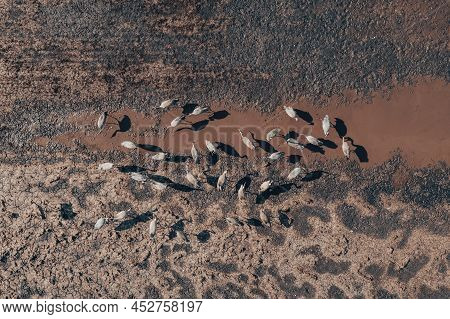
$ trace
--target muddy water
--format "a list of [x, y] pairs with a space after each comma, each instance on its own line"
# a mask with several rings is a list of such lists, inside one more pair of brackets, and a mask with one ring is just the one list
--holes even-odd
[[[288, 117], [280, 105], [277, 112], [263, 114], [255, 110], [239, 111], [216, 102], [211, 104], [212, 113], [189, 117], [176, 128], [169, 128], [171, 120], [182, 113], [183, 108], [173, 108], [153, 117], [135, 112], [130, 108], [111, 113], [113, 117], [120, 121], [124, 116], [128, 116], [131, 127], [124, 126], [123, 132], [115, 132], [118, 128], [117, 121], [111, 117], [105, 129], [98, 135], [94, 129], [98, 114], [84, 114], [70, 119], [80, 126], [80, 131], [66, 134], [55, 138], [58, 143], [71, 144], [73, 139], [77, 139], [93, 150], [124, 149], [119, 144], [126, 139], [145, 145], [147, 150], [159, 150], [179, 154], [189, 154], [193, 142], [199, 150], [206, 151], [204, 139], [222, 143], [225, 148], [235, 156], [262, 157], [274, 151], [282, 151], [289, 155], [300, 155], [305, 160], [342, 158], [341, 137], [345, 135], [353, 140], [351, 158], [358, 161], [365, 167], [378, 164], [388, 159], [394, 151], [400, 150], [410, 164], [414, 166], [423, 166], [441, 161], [450, 162], [450, 140], [447, 127], [450, 120], [450, 94], [447, 83], [441, 81], [424, 81], [418, 85], [395, 88], [388, 97], [380, 93], [374, 95], [370, 102], [353, 99], [351, 94], [346, 94], [351, 102], [343, 104], [335, 100], [319, 108], [305, 101], [286, 103], [298, 110], [301, 118], [297, 121]], [[325, 139], [325, 145], [321, 148], [306, 149], [302, 152], [287, 146], [283, 138], [275, 138], [269, 144], [262, 142], [263, 149], [252, 151], [243, 144], [238, 130], [242, 130], [244, 135], [264, 141], [266, 133], [276, 127], [281, 128], [283, 134], [290, 134], [306, 144], [304, 137], [296, 135], [302, 133]], [[325, 137], [322, 131], [321, 120], [327, 113], [335, 127], [330, 130], [329, 136]], [[45, 143], [44, 139], [38, 139], [38, 143]]]

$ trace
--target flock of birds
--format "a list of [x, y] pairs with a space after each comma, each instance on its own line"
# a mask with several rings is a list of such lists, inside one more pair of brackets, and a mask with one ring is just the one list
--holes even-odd
[[[170, 128], [175, 128], [189, 116], [212, 112], [208, 106], [198, 106], [189, 114], [183, 114], [174, 118], [170, 124]], [[99, 229], [109, 221], [118, 221], [122, 220], [129, 215], [131, 210], [118, 212], [114, 218], [101, 217], [96, 222], [94, 228]], [[296, 178], [303, 172], [308, 173], [306, 169], [300, 166], [296, 166], [289, 173], [286, 178], [289, 182]], [[197, 189], [201, 188], [200, 183], [193, 173], [186, 169], [185, 177], [188, 182]], [[322, 121], [322, 127], [325, 137], [329, 135], [330, 128], [335, 126], [330, 121], [329, 115], [325, 115]], [[251, 150], [255, 150], [258, 147], [256, 143], [247, 137], [239, 130], [243, 144]], [[295, 138], [287, 138], [286, 143], [291, 147], [301, 150], [305, 149], [305, 145]], [[223, 191], [228, 172], [225, 169], [222, 174], [218, 177], [216, 187], [218, 191]], [[300, 134], [299, 137], [303, 136], [308, 143], [317, 146], [324, 145], [322, 141], [312, 135]], [[103, 112], [98, 119], [97, 126], [100, 132], [104, 129], [108, 116], [108, 112]], [[130, 177], [135, 181], [143, 183], [149, 181], [145, 175], [138, 172], [131, 172]], [[350, 158], [350, 147], [345, 135], [342, 139], [342, 152], [346, 158]], [[269, 141], [276, 137], [282, 137], [280, 128], [274, 128], [266, 134], [266, 140]], [[274, 182], [269, 179], [263, 182], [258, 189], [260, 194], [267, 192]], [[289, 117], [299, 121], [298, 113], [291, 107], [287, 106], [283, 106], [285, 112]], [[154, 189], [161, 191], [167, 188], [168, 184], [154, 180], [149, 180]], [[162, 110], [176, 105], [178, 100], [173, 99], [163, 101], [160, 106]], [[270, 154], [267, 158], [271, 161], [276, 161], [284, 157], [284, 152], [278, 151]], [[158, 152], [150, 157], [156, 161], [163, 161], [167, 159], [168, 153], [162, 152]], [[216, 144], [205, 139], [205, 144], [209, 152], [215, 154], [218, 152]], [[199, 163], [199, 154], [193, 142], [191, 150], [191, 154], [194, 164]], [[139, 145], [131, 141], [122, 141], [121, 146], [128, 149], [137, 149]], [[151, 237], [154, 237], [156, 233], [156, 216], [150, 222], [149, 232]], [[238, 200], [243, 200], [245, 197], [245, 184], [241, 184], [237, 193]], [[113, 163], [108, 162], [99, 164], [98, 170], [108, 170], [114, 167]], [[232, 217], [226, 217], [227, 222], [234, 225], [243, 225], [239, 219]], [[265, 211], [260, 211], [260, 220], [265, 224], [269, 224], [269, 219]], [[186, 235], [177, 229], [176, 234], [182, 239], [187, 240]]]

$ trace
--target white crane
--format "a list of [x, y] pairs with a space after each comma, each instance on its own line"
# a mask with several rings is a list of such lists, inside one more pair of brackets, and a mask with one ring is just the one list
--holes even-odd
[[287, 139], [286, 141], [288, 145], [289, 146], [297, 149], [302, 150], [304, 149], [304, 145], [303, 145], [299, 142], [296, 140], [292, 138]]
[[238, 226], [241, 226], [242, 224], [242, 223], [238, 218], [234, 217], [226, 217], [226, 221], [230, 224]]
[[194, 143], [192, 143], [191, 154], [195, 164], [196, 163], [198, 162], [198, 158], [199, 158], [197, 149], [195, 147]]
[[150, 221], [149, 228], [149, 233], [150, 237], [154, 237], [156, 233], [156, 216]]
[[189, 114], [192, 115], [199, 115], [208, 111], [209, 111], [209, 107], [205, 106], [201, 107], [203, 106], [198, 106]]
[[177, 117], [171, 121], [170, 126], [174, 128], [174, 127], [178, 126], [181, 121], [184, 120], [185, 116], [186, 115], [181, 115]]
[[281, 131], [281, 129], [280, 128], [276, 128], [274, 129], [273, 129], [266, 134], [266, 140], [269, 141], [273, 138], [277, 136], [278, 136]]
[[266, 213], [262, 210], [261, 209], [259, 216], [261, 220], [264, 224], [269, 224], [269, 219]]
[[350, 148], [348, 142], [346, 141], [346, 137], [343, 137], [342, 140], [342, 150], [345, 156], [345, 157], [349, 158], [350, 156]]
[[161, 161], [165, 160], [167, 158], [167, 154], [163, 152], [159, 152], [159, 153], [154, 154], [156, 155], [151, 156], [151, 159]]
[[313, 136], [304, 134], [299, 134], [304, 136], [308, 142], [309, 143], [316, 146], [320, 146], [324, 144], [319, 140]]
[[178, 238], [179, 237], [182, 241], [187, 242], [188, 240], [188, 239], [184, 232], [180, 230], [176, 230], [176, 234]]
[[325, 136], [328, 136], [330, 127], [331, 125], [330, 120], [328, 115], [324, 115], [326, 116], [322, 119], [322, 128]]
[[287, 179], [290, 180], [295, 179], [303, 170], [304, 169], [300, 167], [296, 167], [288, 174]]
[[209, 141], [205, 139], [205, 143], [208, 150], [212, 153], [217, 153], [217, 150], [213, 143], [212, 143]]
[[98, 165], [98, 170], [108, 170], [112, 168], [114, 164], [109, 162], [104, 163]]
[[145, 182], [147, 179], [147, 177], [146, 177], [140, 173], [136, 172], [132, 172], [131, 175], [130, 175], [133, 180], [140, 182]]
[[173, 106], [179, 101], [176, 99], [168, 99], [170, 100], [166, 100], [161, 103], [160, 106], [161, 109], [165, 109], [171, 106]]
[[241, 136], [241, 138], [243, 142], [246, 146], [252, 150], [255, 150], [255, 146], [250, 139], [243, 135], [243, 134], [241, 130], [239, 130], [239, 132]]
[[283, 107], [288, 116], [296, 120], [297, 122], [298, 120], [297, 114], [296, 112], [292, 107], [284, 106]]
[[225, 182], [227, 171], [226, 169], [219, 177], [217, 183], [217, 190], [222, 191], [223, 189], [224, 184]]
[[272, 184], [272, 182], [273, 181], [269, 180], [264, 182], [260, 185], [260, 193], [264, 192], [269, 189], [269, 188]]
[[159, 190], [161, 191], [166, 189], [167, 187], [167, 185], [163, 183], [155, 181], [152, 180], [151, 183], [154, 189]]
[[271, 153], [268, 157], [268, 159], [274, 161], [278, 160], [284, 156], [284, 152], [278, 151], [277, 152]]
[[245, 188], [244, 184], [241, 184], [239, 189], [238, 192], [238, 199], [240, 200], [244, 199], [245, 195], [244, 192], [244, 188]]
[[114, 218], [114, 220], [121, 220], [125, 218], [128, 214], [129, 211], [130, 213], [130, 209], [128, 210], [121, 211], [116, 214]]
[[105, 224], [106, 220], [106, 219], [102, 217], [103, 218], [99, 218], [96, 222], [94, 226], [94, 229], [97, 230], [99, 229]]
[[138, 146], [134, 143], [130, 141], [124, 141], [120, 144], [124, 147], [130, 149], [136, 149]]
[[195, 188], [199, 188], [199, 183], [198, 181], [191, 172], [187, 171], [186, 170], [186, 174], [185, 177], [189, 183], [193, 185]]
[[98, 119], [97, 124], [98, 129], [101, 130], [104, 128], [108, 114], [107, 112], [103, 112]]

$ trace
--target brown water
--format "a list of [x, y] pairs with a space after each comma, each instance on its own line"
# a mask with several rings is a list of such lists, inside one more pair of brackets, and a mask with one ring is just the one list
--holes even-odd
[[[276, 127], [281, 128], [283, 135], [290, 131], [307, 133], [319, 138], [324, 138], [321, 125], [321, 119], [328, 114], [332, 123], [336, 123], [335, 118], [341, 119], [339, 130], [353, 140], [351, 158], [360, 161], [362, 166], [370, 166], [378, 164], [389, 158], [399, 148], [411, 166], [423, 166], [441, 161], [450, 162], [450, 139], [447, 133], [450, 120], [450, 95], [447, 84], [443, 81], [424, 81], [418, 85], [395, 88], [388, 98], [380, 93], [375, 94], [370, 102], [365, 102], [355, 98], [352, 94], [347, 94], [350, 103], [342, 104], [336, 99], [319, 108], [305, 101], [285, 103], [303, 112], [305, 118], [312, 116], [313, 125], [302, 119], [296, 121], [288, 117], [280, 105], [277, 112], [263, 114], [255, 110], [240, 111], [224, 107], [224, 103], [212, 103], [211, 107], [218, 117], [211, 120], [211, 113], [186, 118], [190, 123], [184, 122], [175, 128], [163, 129], [168, 127], [173, 118], [181, 114], [182, 108], [167, 109], [160, 118], [147, 116], [136, 112], [129, 108], [112, 113], [115, 118], [120, 119], [126, 114], [132, 122], [130, 131], [118, 133], [111, 137], [117, 128], [115, 120], [108, 120], [109, 125], [99, 134], [93, 133], [92, 127], [95, 127], [98, 114], [84, 114], [70, 119], [81, 125], [92, 125], [90, 129], [66, 134], [55, 138], [59, 142], [69, 145], [74, 138], [78, 139], [92, 150], [106, 150], [117, 148], [129, 151], [120, 146], [121, 141], [129, 140], [139, 143], [157, 146], [170, 153], [189, 154], [193, 141], [199, 150], [206, 151], [204, 140], [223, 143], [231, 146], [241, 155], [253, 156], [268, 156], [267, 152], [261, 149], [254, 151], [250, 150], [242, 143], [238, 130], [242, 130], [244, 134], [250, 138], [251, 131], [256, 139], [264, 140], [267, 132]], [[341, 139], [336, 129], [331, 128], [327, 143], [328, 147], [323, 147], [324, 154], [303, 150], [305, 160], [342, 158]], [[302, 154], [299, 150], [288, 147], [282, 138], [276, 138], [271, 141], [273, 149], [291, 154]], [[155, 135], [144, 131], [152, 126], [160, 132]], [[38, 139], [38, 143], [44, 143], [45, 139]], [[196, 131], [192, 130], [192, 123], [196, 127]]]

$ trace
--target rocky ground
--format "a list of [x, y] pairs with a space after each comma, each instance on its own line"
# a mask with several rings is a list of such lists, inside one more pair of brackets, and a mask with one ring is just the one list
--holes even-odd
[[[342, 1], [339, 5], [309, 1], [232, 1], [126, 1], [0, 1], [0, 287], [0, 298], [415, 298], [449, 298], [449, 166], [441, 157], [426, 165], [410, 165], [401, 150], [378, 164], [362, 166], [357, 157], [309, 162], [310, 172], [289, 184], [285, 179], [286, 166], [270, 165], [248, 158], [237, 158], [221, 152], [213, 165], [203, 156], [199, 165], [192, 168], [202, 183], [203, 190], [191, 189], [183, 178], [185, 163], [171, 162], [155, 166], [137, 154], [116, 149], [94, 150], [76, 139], [69, 144], [58, 142], [58, 136], [74, 132], [94, 123], [79, 123], [69, 120], [75, 116], [129, 108], [158, 118], [162, 113], [154, 107], [171, 96], [201, 104], [223, 103], [224, 108], [250, 109], [267, 113], [283, 103], [305, 98], [322, 110], [333, 95], [346, 107], [346, 90], [356, 92], [361, 100], [369, 103], [374, 92], [389, 92], [397, 86], [419, 81], [425, 76], [448, 83], [448, 6], [445, 1], [430, 1], [425, 4], [402, 1], [391, 4], [384, 1]], [[142, 171], [148, 178], [169, 183], [167, 190], [159, 191], [129, 178], [130, 172]], [[95, 220], [130, 208], [131, 216], [94, 231]], [[219, 193], [213, 186], [225, 167], [231, 171], [225, 190]], [[274, 186], [262, 196], [257, 194], [260, 183], [269, 177], [274, 178]], [[237, 184], [247, 182], [246, 200], [237, 202]], [[149, 221], [156, 216], [158, 222], [156, 237], [151, 239], [148, 233]], [[98, 163], [114, 161], [114, 169], [104, 172], [97, 170]], [[270, 217], [270, 225], [260, 224], [259, 213], [264, 210]], [[243, 225], [227, 225], [226, 217], [238, 217]], [[187, 234], [187, 242], [175, 234], [177, 229]], [[44, 138], [47, 143], [38, 143], [36, 138]]]

